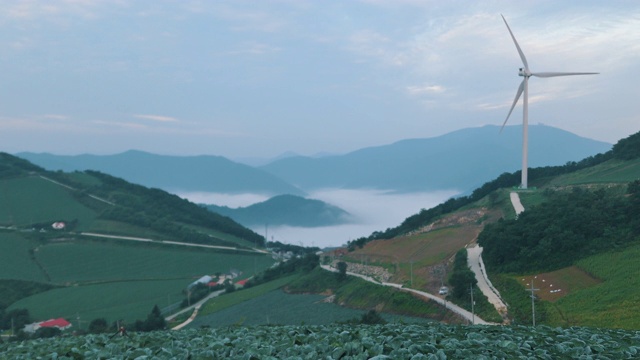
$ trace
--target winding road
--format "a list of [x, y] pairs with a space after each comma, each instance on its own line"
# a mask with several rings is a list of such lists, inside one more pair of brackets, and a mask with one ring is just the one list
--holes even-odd
[[[403, 291], [411, 292], [421, 296], [426, 297], [442, 305], [447, 309], [461, 316], [473, 324], [488, 325], [498, 325], [500, 324], [488, 322], [462, 308], [435, 295], [419, 290], [403, 287], [403, 285], [399, 284], [384, 282], [379, 282], [370, 277], [346, 271], [348, 275], [359, 277], [365, 280], [379, 285], [393, 287]], [[337, 272], [338, 270], [327, 265], [321, 265], [322, 268], [328, 271]]]
[[168, 322], [181, 314], [190, 311], [191, 309], [195, 309], [191, 315], [188, 319], [170, 329], [173, 330], [179, 330], [192, 322], [196, 317], [201, 307], [204, 303], [212, 298], [216, 297], [225, 292], [225, 290], [218, 290], [213, 292], [193, 305], [190, 306], [180, 311], [165, 318]]
[[[470, 268], [474, 273], [478, 283], [477, 285], [490, 302], [501, 315], [505, 315], [507, 311], [507, 305], [502, 299], [498, 291], [491, 283], [487, 276], [481, 254], [482, 254], [483, 248], [476, 244], [475, 246], [467, 248], [468, 264]], [[510, 192], [510, 199], [516, 214], [516, 217], [525, 210], [521, 202], [517, 192]]]

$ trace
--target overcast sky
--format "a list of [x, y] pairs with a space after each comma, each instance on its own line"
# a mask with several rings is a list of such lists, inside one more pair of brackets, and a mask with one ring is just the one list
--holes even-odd
[[[63, 154], [109, 154], [135, 149], [164, 154], [207, 154], [231, 157], [274, 157], [287, 150], [307, 155], [323, 152], [342, 153], [368, 146], [387, 144], [403, 139], [433, 137], [462, 128], [502, 124], [521, 80], [517, 75], [521, 61], [500, 15], [504, 14], [527, 57], [532, 71], [595, 71], [601, 75], [545, 79], [533, 78], [530, 82], [530, 121], [565, 129], [583, 136], [612, 143], [640, 130], [640, 91], [638, 87], [640, 56], [640, 1], [442, 1], [438, 0], [268, 1], [142, 1], [107, 0], [27, 1], [9, 0], [0, 3], [0, 151], [14, 152], [27, 151]], [[521, 106], [515, 109], [509, 124], [521, 123]]]

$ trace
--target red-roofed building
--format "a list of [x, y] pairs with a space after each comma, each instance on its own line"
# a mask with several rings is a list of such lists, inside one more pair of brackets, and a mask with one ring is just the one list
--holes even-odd
[[236, 283], [237, 285], [244, 286], [249, 279], [243, 279], [245, 280], [241, 280]]
[[56, 327], [62, 330], [67, 329], [73, 325], [63, 318], [56, 319], [52, 319], [45, 321], [37, 323], [30, 324], [25, 326], [25, 332], [34, 332], [40, 328], [47, 328]]

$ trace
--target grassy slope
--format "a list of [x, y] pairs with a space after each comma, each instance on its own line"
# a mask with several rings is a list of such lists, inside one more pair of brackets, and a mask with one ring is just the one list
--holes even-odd
[[547, 186], [577, 185], [582, 184], [621, 183], [625, 183], [633, 181], [640, 178], [640, 159], [625, 161], [613, 159], [595, 166], [557, 177], [548, 182]]
[[335, 295], [335, 303], [352, 308], [365, 310], [376, 309], [377, 311], [401, 315], [424, 318], [441, 321], [456, 322], [461, 321], [435, 302], [419, 298], [408, 293], [392, 288], [373, 284], [356, 277], [349, 277], [342, 281], [337, 280], [336, 274], [318, 268], [291, 283], [287, 287], [287, 291], [293, 293], [322, 293]]
[[0, 179], [0, 201], [3, 205], [0, 209], [0, 224], [13, 225], [21, 227], [28, 227], [32, 224], [45, 222], [50, 223], [60, 220], [70, 221], [75, 219], [82, 223], [90, 223], [98, 216], [94, 211], [77, 202], [68, 189], [36, 176], [28, 176], [19, 178], [5, 179]]
[[638, 262], [640, 258], [640, 245], [634, 245], [622, 251], [603, 253], [582, 260], [577, 263], [577, 267], [601, 280], [601, 283], [594, 283], [571, 293], [555, 302], [552, 308], [556, 311], [549, 311], [549, 324], [566, 326], [575, 325], [633, 329], [637, 329], [640, 323], [640, 266]]

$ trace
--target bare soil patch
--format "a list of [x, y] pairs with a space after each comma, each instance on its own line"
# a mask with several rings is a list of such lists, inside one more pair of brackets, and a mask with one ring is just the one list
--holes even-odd
[[541, 299], [550, 302], [554, 302], [568, 295], [573, 292], [596, 285], [602, 282], [602, 281], [593, 277], [575, 266], [571, 266], [556, 271], [534, 275], [518, 277], [517, 280], [526, 288], [530, 288], [532, 279], [534, 288], [540, 289], [534, 293]]

